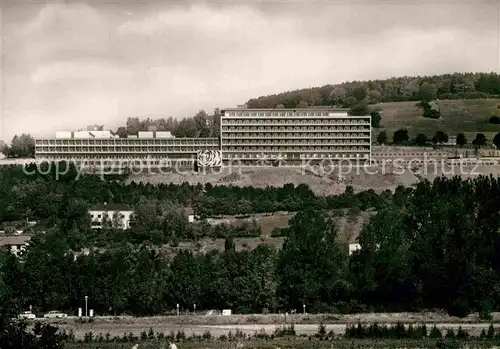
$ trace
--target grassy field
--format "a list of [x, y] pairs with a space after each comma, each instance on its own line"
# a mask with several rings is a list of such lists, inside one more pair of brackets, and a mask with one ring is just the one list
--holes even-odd
[[254, 214], [247, 218], [240, 218], [233, 216], [225, 216], [224, 219], [229, 221], [229, 225], [230, 224], [235, 227], [244, 225], [245, 223], [252, 225], [254, 221], [261, 230], [263, 235], [270, 235], [274, 229], [279, 228], [284, 228], [288, 227], [289, 220], [293, 217], [293, 213], [289, 214], [286, 212], [281, 213], [277, 212], [273, 214]]
[[488, 139], [492, 139], [494, 135], [500, 131], [500, 125], [489, 124], [488, 121], [493, 112], [499, 112], [500, 99], [465, 99], [461, 100], [441, 100], [436, 102], [440, 109], [442, 117], [437, 120], [422, 117], [422, 110], [416, 106], [416, 102], [394, 102], [377, 104], [381, 109], [381, 130], [385, 130], [391, 139], [394, 131], [401, 128], [407, 128], [411, 137], [415, 137], [418, 133], [423, 133], [430, 137], [434, 135], [437, 130], [441, 130], [451, 135], [455, 135], [463, 131], [469, 140], [472, 140], [478, 132], [484, 133]]
[[[247, 250], [251, 250], [262, 244], [272, 245], [279, 249], [283, 247], [284, 237], [272, 237], [271, 234], [274, 228], [285, 228], [289, 226], [289, 220], [293, 217], [293, 213], [288, 214], [282, 213], [276, 213], [271, 215], [257, 214], [245, 219], [228, 216], [224, 217], [232, 226], [238, 226], [253, 220], [262, 229], [262, 235], [259, 237], [242, 237], [234, 239], [236, 251]], [[372, 211], [351, 212], [345, 208], [335, 214], [335, 221], [338, 227], [338, 242], [343, 245], [355, 242], [362, 228], [376, 212]], [[175, 256], [180, 249], [206, 253], [214, 250], [223, 251], [225, 244], [225, 239], [214, 239], [206, 238], [196, 242], [181, 242], [178, 246], [174, 247], [167, 245], [160, 248], [161, 253], [170, 256]]]
[[[420, 340], [372, 340], [368, 339], [358, 340], [325, 340], [302, 338], [279, 338], [281, 339], [269, 340], [218, 341], [186, 342], [177, 344], [178, 349], [204, 349], [208, 348], [227, 349], [245, 348], [280, 349], [332, 349], [337, 348], [341, 349], [366, 348], [436, 348], [437, 341], [432, 339]], [[67, 343], [66, 349], [130, 349], [136, 343]], [[469, 348], [491, 348], [497, 346], [499, 341], [469, 341], [465, 342], [459, 342], [460, 347], [465, 346]], [[139, 349], [159, 349], [168, 348], [168, 342], [158, 341], [149, 341], [147, 342], [139, 342]]]
[[[160, 248], [160, 252], [164, 255], [171, 257], [175, 256], [180, 250], [188, 250], [197, 253], [207, 253], [215, 250], [220, 251], [224, 251], [225, 239], [214, 239], [206, 238], [195, 242], [181, 242], [178, 246], [174, 247], [166, 245]], [[262, 244], [267, 244], [272, 245], [279, 249], [282, 247], [284, 241], [284, 237], [256, 237], [236, 238], [234, 239], [236, 251], [247, 250], [251, 250]]]

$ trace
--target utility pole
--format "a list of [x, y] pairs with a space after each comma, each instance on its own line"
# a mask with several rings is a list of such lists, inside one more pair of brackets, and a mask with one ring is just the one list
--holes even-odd
[[88, 316], [88, 296], [85, 296], [85, 315], [87, 319]]

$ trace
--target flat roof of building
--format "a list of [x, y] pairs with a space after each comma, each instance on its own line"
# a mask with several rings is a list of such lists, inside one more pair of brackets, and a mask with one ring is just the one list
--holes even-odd
[[204, 138], [196, 137], [184, 137], [180, 138], [174, 137], [144, 137], [140, 138], [136, 136], [137, 137], [126, 137], [104, 138], [98, 138], [100, 139], [92, 138], [72, 138], [68, 137], [64, 138], [49, 137], [39, 138], [35, 138], [35, 142], [39, 141], [48, 140], [73, 140], [77, 141], [92, 140], [100, 141], [101, 140], [144, 140], [152, 139], [159, 140], [169, 140], [175, 142], [186, 141], [197, 140], [218, 141], [218, 137], [202, 137]]
[[7, 236], [9, 235], [2, 235], [4, 236], [0, 236], [0, 246], [21, 245], [23, 245], [27, 243], [31, 238], [31, 236], [27, 235], [13, 235]]
[[221, 112], [228, 111], [283, 111], [298, 111], [296, 110], [303, 111], [327, 111], [347, 111], [351, 110], [348, 108], [344, 108], [324, 107], [319, 107], [297, 108], [241, 108], [235, 107], [237, 108], [227, 108], [221, 109]]

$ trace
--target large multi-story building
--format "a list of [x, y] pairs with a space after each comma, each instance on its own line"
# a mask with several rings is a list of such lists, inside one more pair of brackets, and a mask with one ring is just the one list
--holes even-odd
[[146, 161], [153, 165], [161, 165], [165, 160], [172, 161], [191, 167], [218, 167], [224, 164], [248, 166], [268, 165], [273, 166], [297, 166], [324, 161], [356, 160], [365, 165], [371, 160], [371, 116], [350, 116], [347, 109], [322, 108], [290, 109], [251, 109], [240, 107], [221, 111], [220, 130], [220, 138], [175, 138], [168, 132], [150, 131], [126, 138], [120, 138], [109, 131], [101, 130], [90, 130], [71, 132], [57, 132], [55, 138], [47, 139], [37, 139], [35, 145], [36, 159], [52, 161], [67, 160], [84, 162], [88, 165], [111, 165], [115, 162], [123, 162], [128, 160]]
[[138, 136], [130, 136], [126, 138], [120, 138], [109, 131], [77, 131], [75, 132], [57, 132], [55, 138], [45, 139], [36, 139], [35, 144], [36, 160], [57, 161], [66, 160], [84, 164], [89, 167], [98, 166], [108, 166], [113, 167], [119, 164], [123, 166], [133, 166], [139, 162], [155, 166], [171, 166], [173, 161], [179, 166], [190, 167], [195, 165], [200, 152], [204, 154], [220, 150], [219, 138], [174, 138], [170, 132], [139, 132]]
[[236, 108], [221, 110], [222, 116], [220, 125], [221, 149], [224, 162], [237, 163], [244, 165], [254, 165], [260, 163], [294, 165], [306, 163], [347, 159], [358, 160], [362, 163], [370, 161], [371, 147], [371, 116], [350, 116], [347, 109], [320, 108], [280, 109], [258, 109]]

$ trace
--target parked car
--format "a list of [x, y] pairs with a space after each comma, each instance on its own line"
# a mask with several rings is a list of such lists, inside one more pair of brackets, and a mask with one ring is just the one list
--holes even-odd
[[52, 310], [54, 311], [50, 311], [44, 315], [44, 318], [49, 319], [66, 318], [67, 318], [67, 314], [61, 312], [56, 310]]
[[24, 311], [18, 315], [18, 319], [36, 319], [36, 315], [34, 314], [30, 311]]

